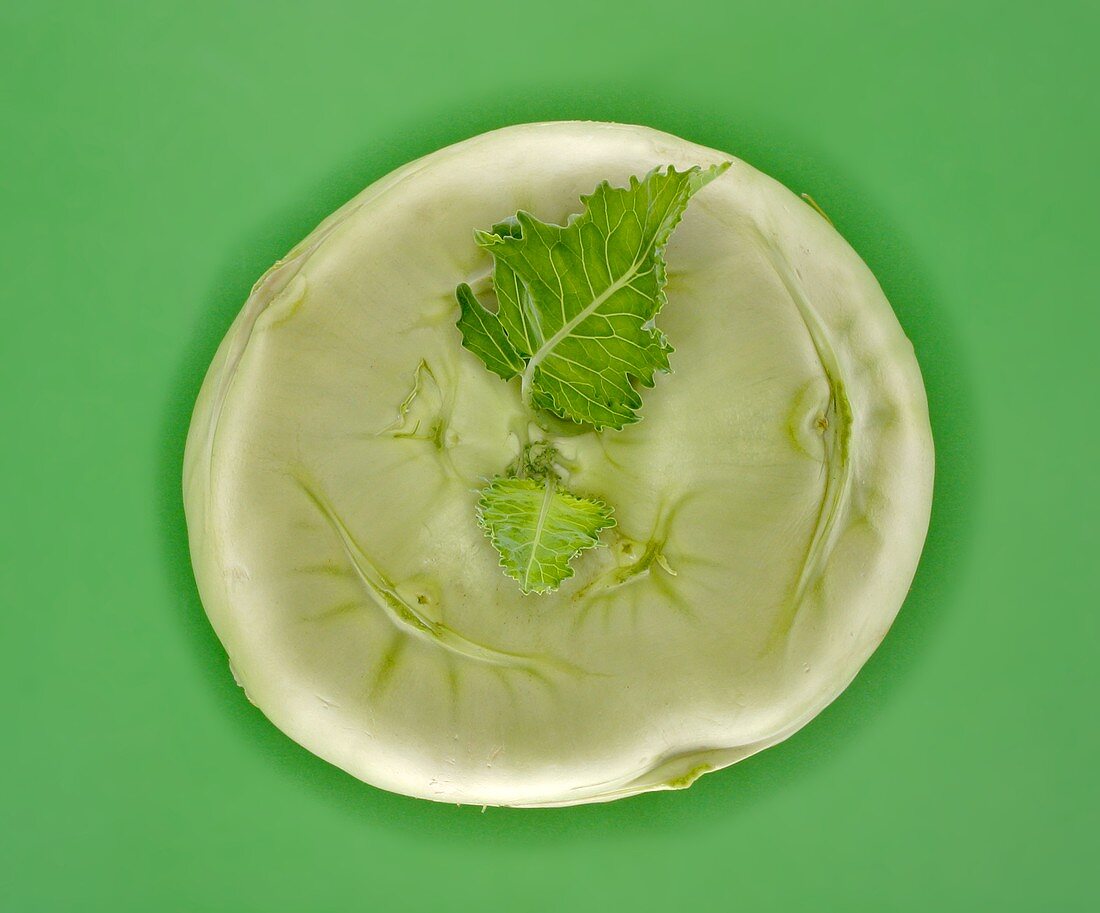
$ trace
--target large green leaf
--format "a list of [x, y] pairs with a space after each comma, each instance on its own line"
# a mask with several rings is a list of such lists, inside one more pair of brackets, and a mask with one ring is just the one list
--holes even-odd
[[532, 404], [574, 422], [618, 429], [637, 420], [641, 399], [635, 385], [653, 386], [655, 371], [668, 371], [671, 347], [653, 322], [665, 301], [664, 247], [694, 193], [729, 167], [725, 164], [704, 169], [653, 171], [619, 189], [602, 182], [590, 196], [580, 198], [585, 210], [562, 226], [545, 223], [521, 210], [513, 220], [476, 233], [476, 242], [493, 254], [497, 312], [480, 305], [467, 284], [458, 287], [463, 344], [504, 380], [521, 375], [523, 396]]

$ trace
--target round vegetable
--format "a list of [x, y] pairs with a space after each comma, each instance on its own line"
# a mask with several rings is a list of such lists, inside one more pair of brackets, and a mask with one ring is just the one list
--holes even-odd
[[258, 282], [214, 359], [199, 397], [186, 448], [184, 493], [193, 563], [204, 605], [246, 693], [280, 729], [315, 753], [376, 787], [441, 801], [498, 805], [565, 805], [682, 786], [777, 742], [807, 723], [844, 688], [883, 638], [912, 580], [929, 520], [934, 460], [925, 395], [913, 351], [870, 271], [821, 214], [769, 178], [724, 154], [642, 127], [572, 122], [517, 126], [477, 137], [414, 161], [374, 184], [326, 220]]

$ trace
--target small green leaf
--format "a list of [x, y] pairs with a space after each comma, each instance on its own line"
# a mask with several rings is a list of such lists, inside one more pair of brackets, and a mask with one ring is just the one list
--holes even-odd
[[614, 525], [612, 510], [600, 501], [577, 497], [559, 487], [553, 477], [544, 479], [524, 478], [496, 478], [482, 491], [478, 506], [478, 519], [500, 556], [500, 564], [506, 574], [516, 580], [524, 593], [548, 593], [574, 574], [570, 561], [581, 551], [597, 545], [601, 530]]
[[468, 284], [463, 283], [457, 289], [457, 297], [460, 307], [460, 316], [457, 324], [462, 333], [462, 345], [478, 356], [492, 372], [507, 380], [521, 373], [525, 366], [524, 360], [520, 358], [505, 332], [498, 317], [482, 306]]
[[704, 169], [654, 171], [620, 189], [602, 182], [590, 196], [580, 198], [585, 210], [562, 226], [545, 223], [527, 213], [474, 235], [477, 243], [492, 253], [498, 308], [496, 314], [479, 305], [467, 286], [458, 287], [463, 344], [504, 380], [521, 374], [523, 396], [529, 403], [573, 422], [618, 429], [637, 420], [642, 400], [634, 385], [653, 386], [655, 371], [669, 371], [670, 345], [653, 323], [665, 301], [664, 248], [694, 193], [728, 168], [728, 163]]

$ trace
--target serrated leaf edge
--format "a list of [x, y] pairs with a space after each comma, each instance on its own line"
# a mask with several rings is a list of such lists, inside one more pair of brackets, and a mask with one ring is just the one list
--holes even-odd
[[[486, 486], [478, 491], [479, 497], [475, 513], [477, 524], [481, 528], [499, 556], [498, 565], [508, 578], [516, 581], [524, 595], [543, 595], [556, 591], [566, 581], [575, 576], [573, 562], [581, 553], [590, 549], [604, 547], [599, 535], [605, 530], [617, 526], [613, 509], [602, 498], [579, 495], [564, 488], [559, 489], [560, 493], [578, 500], [587, 501], [597, 506], [605, 522], [590, 539], [590, 543], [580, 547], [570, 554], [566, 560], [566, 571], [555, 586], [525, 588], [524, 583], [511, 573], [503, 555], [497, 545], [493, 529], [486, 521], [483, 512], [484, 493], [500, 482], [521, 480], [507, 476], [499, 476], [489, 481]], [[548, 484], [546, 480], [541, 480], [543, 484]]]

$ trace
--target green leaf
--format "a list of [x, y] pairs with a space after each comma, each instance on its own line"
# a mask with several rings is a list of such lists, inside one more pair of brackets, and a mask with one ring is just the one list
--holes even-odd
[[611, 509], [599, 500], [577, 497], [560, 488], [553, 477], [544, 479], [524, 478], [496, 478], [482, 491], [478, 506], [478, 519], [500, 556], [500, 564], [506, 574], [516, 580], [524, 593], [548, 593], [574, 574], [569, 562], [581, 551], [597, 545], [600, 531], [615, 524]]
[[[530, 309], [529, 295], [521, 280], [510, 267], [499, 261], [495, 263], [493, 278], [498, 307], [495, 314], [484, 308], [476, 298], [470, 286], [464, 283], [459, 286], [456, 292], [460, 308], [460, 316], [457, 324], [462, 333], [462, 345], [479, 356], [490, 370], [507, 380], [522, 373], [537, 341], [531, 337], [531, 332], [522, 314]], [[495, 236], [506, 237], [520, 232], [518, 223], [515, 219], [493, 225], [492, 231]]]
[[505, 380], [520, 374], [524, 398], [533, 405], [574, 422], [619, 429], [637, 420], [642, 399], [634, 385], [653, 386], [655, 371], [669, 371], [670, 345], [653, 323], [665, 301], [664, 248], [694, 193], [729, 167], [726, 163], [705, 170], [695, 167], [682, 172], [655, 169], [641, 179], [633, 177], [626, 188], [613, 188], [605, 181], [589, 196], [580, 198], [585, 210], [562, 226], [544, 223], [522, 210], [514, 220], [474, 234], [478, 244], [492, 253], [498, 308], [494, 313], [480, 304], [466, 285], [458, 287], [463, 343]]
[[457, 324], [462, 333], [462, 344], [480, 358], [490, 370], [506, 381], [523, 371], [525, 364], [510, 342], [498, 317], [486, 310], [477, 300], [470, 286], [464, 283], [457, 287], [456, 293], [460, 308], [460, 316]]

